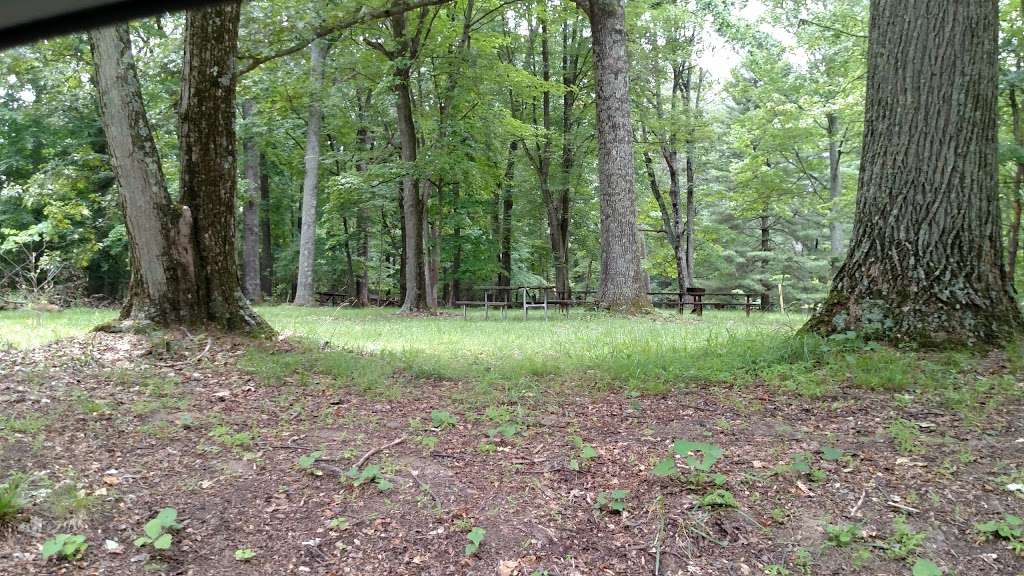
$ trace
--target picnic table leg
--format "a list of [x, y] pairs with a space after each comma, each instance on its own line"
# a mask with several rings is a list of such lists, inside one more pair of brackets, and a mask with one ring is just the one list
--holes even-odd
[[464, 316], [464, 320], [467, 320], [468, 322], [468, 305], [463, 305]]
[[751, 312], [751, 297], [748, 295], [746, 295], [745, 309], [746, 315], [748, 318], [750, 316]]
[[702, 316], [703, 308], [702, 295], [695, 294], [693, 304], [693, 310], [698, 316]]

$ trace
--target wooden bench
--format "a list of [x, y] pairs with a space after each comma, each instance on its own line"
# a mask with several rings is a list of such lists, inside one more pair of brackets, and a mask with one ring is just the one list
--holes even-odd
[[[743, 308], [747, 317], [749, 317], [754, 306], [760, 306], [760, 297], [758, 294], [742, 293], [712, 293], [693, 290], [686, 294], [692, 298], [692, 312], [697, 315], [701, 316], [705, 307], [711, 307], [714, 309], [723, 309], [731, 307]], [[743, 302], [733, 301], [719, 302], [720, 301], [707, 302], [703, 299], [708, 296], [717, 297], [744, 298]]]
[[501, 318], [504, 319], [507, 317], [507, 309], [509, 305], [509, 301], [497, 301], [490, 299], [490, 292], [485, 292], [483, 301], [466, 300], [453, 302], [456, 306], [462, 306], [464, 314], [464, 319], [468, 319], [468, 308], [471, 306], [482, 306], [485, 311], [485, 319], [489, 319], [489, 308], [494, 307], [500, 309]]
[[336, 292], [315, 292], [318, 302], [322, 305], [326, 305], [339, 306], [345, 303], [348, 298], [347, 294]]

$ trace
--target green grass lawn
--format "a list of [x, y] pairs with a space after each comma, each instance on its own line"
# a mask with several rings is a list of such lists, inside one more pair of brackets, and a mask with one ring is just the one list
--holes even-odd
[[0, 349], [25, 349], [45, 344], [58, 339], [84, 334], [97, 325], [115, 318], [117, 314], [117, 310], [81, 308], [75, 308], [54, 312], [38, 312], [30, 310], [0, 311]]
[[[982, 358], [969, 352], [919, 354], [840, 339], [827, 340], [796, 334], [805, 316], [756, 313], [749, 317], [738, 311], [709, 311], [702, 317], [662, 310], [642, 317], [621, 317], [575, 309], [570, 316], [537, 314], [524, 321], [520, 311], [510, 311], [508, 319], [483, 319], [482, 311], [474, 311], [466, 321], [457, 310], [442, 316], [397, 316], [393, 309], [350, 309], [265, 306], [258, 310], [281, 334], [303, 344], [300, 351], [288, 353], [252, 346], [239, 365], [269, 382], [291, 375], [319, 373], [362, 388], [395, 395], [404, 377], [472, 383], [486, 395], [518, 396], [566, 382], [594, 389], [623, 387], [638, 393], [663, 393], [675, 388], [704, 384], [745, 384], [762, 380], [808, 396], [821, 396], [846, 383], [860, 388], [896, 391], [922, 388], [950, 396], [953, 403], [973, 402], [993, 385], [1004, 389], [1005, 383], [965, 376]], [[69, 309], [54, 314], [28, 311], [0, 312], [0, 348], [25, 349], [65, 337], [79, 335], [117, 315], [113, 310]], [[1019, 363], [1019, 346], [1008, 350], [1009, 361]]]
[[636, 318], [616, 317], [596, 312], [574, 311], [568, 318], [553, 312], [546, 321], [540, 313], [524, 321], [520, 311], [510, 311], [508, 320], [483, 319], [482, 311], [472, 315], [468, 321], [459, 316], [406, 318], [381, 310], [296, 309], [291, 307], [261, 308], [261, 312], [278, 331], [307, 338], [311, 344], [328, 346], [365, 357], [374, 356], [416, 376], [516, 384], [522, 380], [566, 376], [601, 382], [616, 381], [647, 389], [682, 380], [725, 380], [799, 353], [804, 340], [791, 338], [805, 317], [757, 313], [748, 318], [742, 312], [726, 311], [709, 312], [701, 318], [669, 311]]

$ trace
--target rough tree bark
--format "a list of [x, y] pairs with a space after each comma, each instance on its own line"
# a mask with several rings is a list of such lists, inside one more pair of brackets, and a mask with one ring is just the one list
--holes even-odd
[[188, 208], [175, 205], [168, 194], [157, 149], [145, 112], [127, 25], [92, 30], [89, 34], [94, 66], [93, 80], [96, 85], [101, 118], [118, 186], [129, 242], [132, 273], [128, 297], [121, 312], [121, 320], [133, 323], [154, 323], [159, 325], [192, 324], [201, 320], [195, 285], [191, 248], [191, 214]]
[[[243, 293], [252, 303], [260, 303], [262, 299], [260, 276], [260, 219], [261, 157], [255, 137], [250, 133], [245, 135], [243, 146], [247, 192], [243, 209], [243, 244], [242, 287]], [[251, 99], [243, 102], [243, 116], [248, 122], [254, 118], [255, 104]]]
[[837, 268], [844, 254], [844, 246], [840, 216], [840, 208], [839, 201], [842, 191], [840, 166], [842, 154], [842, 149], [839, 139], [839, 120], [836, 113], [831, 112], [826, 115], [827, 131], [829, 146], [829, 186], [830, 198], [829, 215], [830, 247], [833, 269]]
[[305, 169], [302, 193], [301, 226], [299, 243], [298, 276], [294, 301], [295, 305], [308, 306], [314, 304], [315, 256], [316, 250], [317, 200], [319, 177], [321, 126], [323, 119], [321, 104], [321, 95], [327, 51], [326, 41], [318, 40], [311, 43], [310, 98], [307, 126], [307, 138], [305, 154]]
[[591, 23], [593, 52], [595, 61], [599, 183], [601, 202], [601, 274], [598, 292], [598, 304], [607, 309], [628, 312], [650, 309], [651, 303], [648, 294], [649, 279], [642, 265], [642, 244], [638, 233], [634, 177], [632, 131], [630, 112], [627, 42], [625, 27], [624, 0], [575, 0], [588, 15]]
[[1024, 322], [1012, 295], [1003, 261], [997, 182], [997, 37], [999, 24], [997, 0], [875, 0], [871, 1], [865, 129], [856, 217], [847, 259], [836, 274], [827, 300], [805, 328], [823, 335], [854, 330], [867, 337], [892, 342], [941, 347], [1002, 342], [1020, 333]]
[[186, 16], [182, 81], [179, 113], [180, 203], [190, 208], [193, 222], [191, 233], [197, 293], [203, 319], [229, 331], [263, 334], [272, 332], [268, 324], [251, 310], [240, 289], [235, 247], [236, 155], [235, 110], [235, 67], [240, 7], [238, 3], [227, 3], [211, 7], [189, 11]]
[[[1014, 284], [1016, 271], [1016, 263], [1020, 242], [1020, 233], [1022, 214], [1022, 186], [1024, 186], [1024, 161], [1016, 160], [1013, 184], [1013, 196], [1012, 201], [1013, 213], [1011, 217], [1007, 242], [1007, 271], [1010, 284]], [[1009, 91], [1009, 101], [1010, 105], [1014, 140], [1018, 147], [1024, 147], [1024, 129], [1022, 129], [1021, 114], [1016, 88], [1011, 87]], [[1024, 3], [1021, 8], [1024, 10]]]
[[235, 219], [236, 175], [234, 113], [235, 82], [233, 73], [238, 27], [239, 8], [238, 3], [191, 11], [186, 15], [184, 64], [179, 114], [181, 193], [178, 205], [169, 198], [152, 134], [147, 121], [126, 26], [91, 31], [96, 83], [102, 119], [118, 182], [130, 241], [133, 286], [122, 312], [123, 322], [106, 327], [110, 329], [137, 329], [154, 325], [165, 326], [210, 324], [224, 330], [266, 336], [274, 331], [251, 310], [240, 289], [235, 248]]

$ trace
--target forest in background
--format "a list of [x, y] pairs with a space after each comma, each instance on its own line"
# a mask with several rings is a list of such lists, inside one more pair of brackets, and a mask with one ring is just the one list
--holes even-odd
[[[391, 20], [370, 22], [303, 44], [323, 22], [357, 11], [352, 3], [256, 1], [243, 4], [239, 43], [238, 124], [238, 261], [251, 298], [295, 302], [301, 259], [303, 208], [315, 208], [315, 231], [306, 227], [314, 290], [398, 299], [402, 289], [403, 239], [400, 191], [404, 175], [414, 175], [426, 202], [424, 252], [436, 291], [427, 290], [432, 304], [470, 296], [470, 287], [494, 284], [550, 284], [577, 290], [595, 289], [600, 268], [593, 69], [588, 18], [571, 3], [463, 1], [416, 9], [403, 17], [408, 30], [398, 37]], [[863, 112], [867, 11], [866, 1], [768, 3], [744, 10], [745, 2], [725, 1], [629, 4], [627, 19], [638, 208], [652, 290], [675, 290], [682, 282], [714, 290], [774, 293], [779, 283], [796, 305], [821, 301], [851, 225]], [[83, 33], [23, 47], [1, 54], [0, 97], [0, 251], [5, 289], [33, 292], [66, 302], [97, 294], [114, 300], [124, 297], [129, 279], [127, 239], [96, 100], [89, 38]], [[132, 24], [131, 37], [145, 103], [172, 197], [178, 190], [177, 114], [184, 16], [168, 15]], [[395, 74], [407, 74], [414, 146], [403, 156]], [[1004, 178], [1008, 198], [1015, 182]]]
[[[352, 2], [259, 1], [243, 4], [238, 53], [238, 258], [243, 287], [250, 299], [308, 303], [314, 291], [338, 291], [363, 301], [379, 295], [400, 302], [404, 289], [401, 184], [410, 175], [421, 192], [429, 302], [443, 304], [469, 295], [474, 286], [549, 284], [576, 291], [596, 289], [600, 265], [593, 70], [588, 19], [571, 3], [464, 1], [428, 5], [403, 15], [403, 32], [389, 19], [365, 22], [309, 42], [329, 21], [360, 12]], [[652, 291], [688, 286], [761, 293], [767, 307], [780, 283], [793, 305], [811, 306], [823, 299], [851, 229], [863, 119], [867, 9], [866, 0], [747, 2], [717, 0], [628, 5], [627, 20], [639, 224]], [[128, 243], [95, 95], [92, 59], [87, 34], [77, 34], [0, 53], [0, 266], [3, 288], [69, 304], [97, 294], [111, 301], [125, 297], [129, 278]], [[131, 35], [145, 103], [172, 198], [179, 188], [177, 121], [184, 16], [167, 15], [132, 24]], [[1000, 179], [1009, 272], [1013, 278], [1018, 253], [1024, 156], [1019, 105], [1022, 21], [1018, 2], [1003, 3]], [[409, 114], [403, 114], [395, 77], [407, 76]], [[412, 132], [403, 157], [402, 123]], [[302, 227], [304, 209], [315, 226]]]

